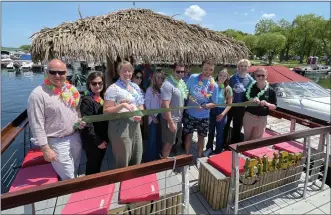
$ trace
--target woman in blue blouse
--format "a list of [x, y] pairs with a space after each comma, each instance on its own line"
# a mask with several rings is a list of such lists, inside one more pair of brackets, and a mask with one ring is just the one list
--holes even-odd
[[[216, 148], [214, 152], [216, 154], [223, 152], [224, 145], [223, 130], [225, 126], [227, 119], [226, 113], [229, 111], [231, 107], [216, 107], [210, 110], [210, 120], [208, 138], [208, 142], [206, 147], [206, 151], [204, 152], [204, 156], [208, 156], [213, 153], [213, 145], [215, 133], [215, 127], [216, 129]], [[219, 87], [218, 88], [219, 92], [218, 93], [218, 104], [231, 104], [233, 95], [231, 87], [229, 85], [229, 77], [227, 69], [221, 70], [216, 78], [217, 83]]]

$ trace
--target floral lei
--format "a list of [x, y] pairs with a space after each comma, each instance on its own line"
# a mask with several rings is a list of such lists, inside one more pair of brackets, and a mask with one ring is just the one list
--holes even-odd
[[172, 75], [170, 76], [169, 77], [169, 78], [171, 81], [175, 86], [176, 87], [179, 89], [183, 98], [186, 99], [189, 91], [188, 90], [186, 85], [184, 81], [181, 78], [178, 82]]
[[63, 88], [61, 89], [51, 84], [49, 80], [47, 75], [46, 74], [44, 81], [45, 86], [52, 91], [55, 95], [59, 95], [59, 96], [62, 100], [64, 102], [74, 107], [78, 106], [80, 99], [80, 95], [77, 89], [71, 84], [67, 81], [65, 83]]
[[[212, 76], [208, 81], [208, 82], [206, 87], [207, 91], [203, 90], [201, 92], [204, 97], [208, 99], [211, 95], [212, 97], [213, 89], [214, 91], [215, 82]], [[200, 86], [203, 86], [203, 83], [202, 76], [200, 73], [198, 83]]]
[[[252, 88], [255, 83], [258, 83], [255, 81], [253, 81], [248, 88], [246, 93], [246, 97], [249, 101], [251, 99], [250, 95], [251, 91]], [[255, 98], [258, 98], [259, 100], [260, 96], [262, 96], [264, 94], [269, 87], [269, 83], [266, 81], [265, 80], [266, 85], [265, 88], [258, 93]]]
[[84, 95], [91, 96], [95, 102], [99, 103], [99, 105], [100, 103], [102, 107], [104, 103], [104, 101], [101, 97], [96, 95], [88, 90], [86, 90], [85, 92], [84, 90]]
[[139, 101], [139, 95], [140, 97], [139, 92], [141, 91], [139, 87], [137, 87], [130, 81], [129, 80], [129, 85], [135, 90], [130, 89], [130, 90], [127, 88], [125, 84], [122, 80], [118, 79], [116, 83], [117, 83], [117, 85], [121, 87], [121, 88], [126, 90], [127, 91], [134, 97], [136, 103], [137, 102]]

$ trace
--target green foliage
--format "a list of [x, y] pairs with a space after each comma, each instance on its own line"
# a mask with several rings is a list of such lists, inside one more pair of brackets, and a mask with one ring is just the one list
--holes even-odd
[[31, 45], [23, 45], [18, 48], [24, 51], [30, 51]]
[[285, 36], [278, 32], [274, 33], [265, 33], [258, 36], [258, 39], [257, 46], [262, 49], [266, 50], [268, 56], [269, 62], [269, 64], [272, 64], [272, 60], [276, 54], [278, 54], [283, 47], [284, 47], [286, 40]]
[[245, 33], [241, 31], [232, 29], [228, 29], [225, 31], [224, 31], [219, 32], [225, 35], [230, 38], [232, 38], [236, 40], [243, 41], [243, 38], [249, 34], [247, 33]]

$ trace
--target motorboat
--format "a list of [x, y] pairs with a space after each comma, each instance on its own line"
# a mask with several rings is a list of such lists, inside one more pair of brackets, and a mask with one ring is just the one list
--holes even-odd
[[[249, 68], [249, 72], [253, 72], [259, 67], [263, 67], [267, 69], [268, 73], [268, 81], [271, 87], [275, 89], [277, 96], [277, 108], [285, 110], [290, 113], [297, 113], [304, 116], [308, 119], [315, 121], [321, 121], [325, 122], [330, 123], [331, 119], [330, 110], [330, 91], [327, 90], [311, 80], [296, 73], [284, 66], [253, 66]], [[251, 76], [254, 78], [254, 75]]]

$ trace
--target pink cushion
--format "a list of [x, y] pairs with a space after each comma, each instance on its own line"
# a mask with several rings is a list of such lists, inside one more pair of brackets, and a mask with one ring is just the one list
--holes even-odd
[[25, 157], [22, 164], [22, 168], [24, 168], [34, 166], [45, 164], [47, 164], [50, 162], [45, 161], [43, 155], [43, 154], [40, 148], [35, 148], [37, 149], [30, 149], [26, 156]]
[[120, 204], [139, 202], [146, 201], [155, 201], [160, 199], [159, 189], [156, 174], [152, 174], [145, 176], [136, 178], [121, 182], [120, 190], [119, 195], [119, 200]]
[[[207, 162], [215, 168], [221, 172], [225, 175], [229, 177], [231, 176], [232, 164], [232, 152], [230, 151], [225, 151], [221, 153], [213, 156], [208, 159]], [[242, 173], [244, 172], [245, 159], [240, 157], [239, 158], [239, 172]]]
[[264, 154], [265, 155], [270, 158], [274, 157], [273, 156], [274, 151], [275, 152], [279, 153], [277, 151], [272, 149], [268, 147], [263, 147], [259, 148], [256, 149], [250, 150], [243, 152], [243, 154], [247, 156], [252, 158], [257, 157], [263, 158]]
[[44, 165], [40, 165], [31, 167], [21, 168], [15, 178], [10, 188], [9, 192], [12, 192], [29, 188], [46, 184], [50, 184], [53, 183], [58, 182], [58, 178], [57, 174], [53, 168], [51, 164], [42, 164]]
[[292, 153], [303, 152], [303, 147], [304, 149], [303, 145], [293, 141], [288, 141], [290, 142], [286, 142], [275, 144], [274, 147], [276, 149], [286, 151]]
[[70, 198], [60, 214], [107, 214], [110, 206], [115, 186], [114, 184], [109, 184], [111, 185], [107, 185], [99, 187], [78, 192], [71, 194]]

